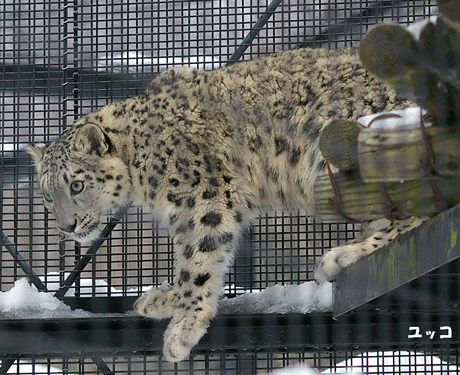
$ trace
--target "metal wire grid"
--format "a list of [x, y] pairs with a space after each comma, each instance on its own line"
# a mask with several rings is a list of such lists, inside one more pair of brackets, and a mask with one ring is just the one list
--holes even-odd
[[[203, 352], [193, 357], [190, 361], [174, 364], [163, 361], [159, 353], [139, 352], [102, 353], [101, 359], [105, 362], [106, 366], [111, 368], [113, 374], [142, 374], [151, 373], [172, 374], [243, 375], [267, 373], [273, 369], [297, 365], [301, 362], [322, 370], [327, 370], [338, 373], [344, 372], [353, 365], [354, 371], [369, 375], [389, 374], [412, 375], [456, 375], [460, 373], [459, 350], [411, 351], [400, 350], [376, 351], [363, 353], [350, 350], [339, 351], [313, 350], [309, 348], [275, 348], [257, 353], [238, 350], [227, 350]], [[45, 356], [25, 355], [20, 357], [12, 368], [10, 373], [25, 374], [101, 374], [101, 369], [96, 366], [93, 355], [89, 353], [82, 354], [71, 354], [63, 358], [49, 354]], [[1, 361], [5, 358], [0, 356]]]
[[[27, 143], [52, 140], [81, 115], [110, 102], [134, 95], [158, 72], [174, 65], [187, 65], [211, 69], [239, 59], [251, 59], [277, 50], [306, 46], [337, 48], [356, 44], [370, 25], [390, 19], [408, 23], [436, 12], [434, 1], [335, 1], [287, 2], [276, 7], [253, 41], [249, 38], [240, 43], [267, 8], [265, 2], [247, 0], [242, 2], [220, 1], [166, 1], [92, 5], [90, 1], [47, 1], [27, 4], [0, 4], [0, 29], [5, 30], [0, 42], [2, 88], [0, 183], [0, 205], [2, 216], [0, 227], [33, 270], [49, 289], [63, 283], [69, 272], [87, 250], [77, 244], [60, 242], [53, 228], [53, 218], [43, 209], [29, 160], [22, 150]], [[345, 224], [325, 225], [300, 215], [271, 212], [262, 215], [244, 237], [237, 259], [228, 276], [228, 295], [235, 295], [244, 290], [256, 290], [278, 283], [297, 283], [311, 279], [316, 258], [327, 249], [355, 236], [359, 228]], [[132, 208], [78, 278], [70, 293], [79, 296], [120, 295], [140, 294], [139, 286], [160, 284], [163, 280], [172, 281], [172, 244], [165, 229], [139, 210]], [[44, 360], [33, 355], [22, 355], [17, 372], [26, 373], [25, 366], [31, 365], [30, 373], [55, 372], [50, 366], [55, 364], [67, 373], [108, 373], [107, 365], [116, 373], [135, 372], [143, 373], [155, 369], [168, 373], [191, 372], [242, 374], [284, 366], [300, 360], [307, 360], [317, 367], [330, 367], [340, 360], [350, 358], [353, 353], [292, 351], [280, 348], [267, 353], [223, 351], [219, 353], [206, 353], [180, 365], [166, 364], [159, 355], [146, 357], [146, 353], [108, 353], [103, 359], [89, 355], [57, 357], [45, 356], [46, 371], [36, 366]], [[25, 274], [17, 261], [3, 249], [0, 253], [0, 290], [8, 290], [13, 282]], [[95, 280], [104, 280], [108, 285], [101, 288]], [[442, 355], [456, 357], [456, 351]]]
[[[272, 51], [306, 45], [312, 45], [332, 48], [355, 44], [369, 25], [392, 18], [408, 23], [437, 10], [431, 1], [337, 1], [333, 3], [324, 1], [271, 3], [271, 8], [255, 0], [240, 2], [166, 1], [119, 4], [109, 3], [95, 5], [88, 1], [47, 1], [28, 4], [0, 5], [0, 12], [5, 34], [0, 48], [3, 52], [2, 142], [0, 168], [3, 188], [0, 193], [2, 217], [0, 226], [32, 268], [48, 287], [64, 280], [73, 266], [87, 250], [77, 244], [60, 242], [54, 229], [52, 216], [43, 209], [29, 159], [22, 150], [27, 143], [52, 140], [82, 114], [89, 112], [109, 102], [123, 99], [138, 92], [158, 72], [171, 66], [186, 64], [200, 68], [211, 69], [233, 61], [241, 54], [241, 59], [251, 59]], [[247, 233], [242, 243], [238, 258], [228, 277], [228, 294], [233, 295], [242, 290], [260, 289], [278, 283], [297, 283], [312, 279], [312, 271], [317, 257], [327, 249], [355, 236], [359, 229], [349, 225], [331, 226], [318, 223], [297, 213], [293, 215], [275, 212], [264, 214]], [[172, 244], [167, 232], [140, 210], [133, 208], [110, 236], [69, 293], [84, 296], [140, 293], [138, 287], [172, 281]], [[17, 262], [3, 250], [1, 254], [0, 289], [5, 291], [16, 280], [24, 275]], [[243, 43], [239, 44], [251, 27], [258, 32], [252, 41], [247, 37]], [[97, 288], [97, 279], [107, 281], [108, 287]]]

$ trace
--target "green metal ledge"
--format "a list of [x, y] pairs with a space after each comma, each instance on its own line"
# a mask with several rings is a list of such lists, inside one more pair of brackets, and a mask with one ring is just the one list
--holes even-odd
[[[390, 298], [404, 300], [405, 304], [399, 304], [398, 308], [409, 308], [415, 304], [423, 304], [430, 300], [431, 310], [438, 309], [450, 310], [460, 313], [458, 306], [460, 302], [458, 290], [460, 290], [460, 278], [454, 274], [460, 271], [459, 261], [454, 261], [460, 257], [460, 204], [442, 213], [414, 230], [401, 236], [390, 244], [354, 265], [344, 270], [338, 277], [333, 286], [334, 301], [333, 314], [335, 318], [361, 306], [369, 310], [369, 302], [373, 301], [373, 307], [387, 306]], [[425, 296], [425, 301], [420, 299], [420, 295]], [[385, 297], [381, 297], [392, 291]]]

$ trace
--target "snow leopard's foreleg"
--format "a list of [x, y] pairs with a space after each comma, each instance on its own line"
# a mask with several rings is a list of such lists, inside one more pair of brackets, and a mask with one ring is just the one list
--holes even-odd
[[238, 209], [237, 199], [231, 199], [234, 194], [231, 190], [225, 190], [222, 197], [217, 197], [217, 192], [215, 198], [204, 202], [193, 202], [192, 208], [179, 210], [174, 214], [170, 214], [170, 226], [171, 234], [174, 240], [175, 264], [175, 283], [167, 288], [153, 289], [141, 297], [135, 304], [135, 310], [142, 315], [159, 319], [172, 317], [164, 336], [164, 345], [163, 354], [168, 361], [176, 362], [184, 359], [205, 333], [211, 320], [216, 312], [219, 298], [222, 291], [224, 276], [233, 257], [235, 245], [239, 238], [243, 227], [243, 211]]
[[390, 241], [394, 239], [399, 235], [407, 232], [417, 227], [427, 220], [427, 217], [412, 217], [404, 220], [395, 220], [381, 219], [373, 221], [369, 224], [363, 235], [356, 239], [351, 241], [344, 245], [333, 248], [323, 256], [321, 260], [317, 263], [315, 271], [315, 278], [318, 283], [323, 283], [327, 281], [332, 281], [339, 273], [343, 269], [358, 262], [358, 261], [386, 245]]

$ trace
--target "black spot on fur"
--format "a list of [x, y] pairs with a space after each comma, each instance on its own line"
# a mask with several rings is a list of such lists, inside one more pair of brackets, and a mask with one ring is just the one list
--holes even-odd
[[261, 147], [263, 144], [262, 139], [258, 134], [257, 136], [250, 139], [249, 138], [248, 145], [249, 149], [253, 152], [257, 152]]
[[211, 190], [213, 191], [205, 190], [207, 191], [203, 192], [203, 196], [202, 194], [203, 199], [211, 199], [217, 196], [218, 192], [215, 190]]
[[171, 192], [167, 195], [168, 202], [169, 201], [173, 203], [177, 206], [180, 207], [182, 204], [182, 198], [178, 197], [178, 195]]
[[316, 141], [319, 137], [321, 133], [321, 129], [318, 127], [313, 127], [313, 128], [309, 126], [309, 122], [306, 123], [304, 127], [304, 132], [306, 132], [309, 138], [312, 142]]
[[200, 173], [196, 171], [194, 171], [195, 178], [194, 179], [192, 183], [191, 182], [191, 187], [193, 188], [200, 184], [201, 182]]
[[182, 269], [180, 275], [180, 280], [182, 280], [184, 282], [188, 282], [190, 280], [191, 276], [189, 271]]
[[278, 136], [276, 137], [275, 138], [275, 155], [278, 155], [282, 153], [286, 150], [288, 146], [288, 140], [282, 137]]
[[181, 158], [176, 161], [176, 169], [177, 169], [179, 173], [181, 173], [185, 170], [190, 166], [190, 162], [189, 160], [185, 158]]
[[210, 178], [209, 181], [210, 185], [214, 187], [219, 187], [219, 184], [216, 178]]
[[209, 235], [207, 235], [200, 241], [199, 246], [199, 250], [202, 252], [210, 252], [216, 250], [218, 246], [217, 245], [215, 238]]
[[233, 239], [233, 233], [229, 232], [228, 232], [221, 234], [219, 238], [219, 242], [222, 244], [226, 244], [232, 241]]
[[178, 220], [178, 216], [176, 215], [171, 215], [169, 218], [169, 223], [170, 225], [174, 225], [177, 221]]
[[192, 142], [189, 142], [187, 145], [188, 149], [193, 153], [196, 155], [198, 155], [200, 151], [198, 145]]
[[197, 286], [202, 286], [210, 279], [211, 275], [208, 273], [204, 274], [200, 274], [195, 278], [194, 283]]
[[184, 297], [185, 297], [187, 298], [192, 296], [192, 291], [190, 290], [188, 290], [184, 292]]
[[223, 176], [223, 178], [224, 182], [228, 184], [229, 183], [230, 183], [232, 179], [231, 177]]
[[195, 207], [196, 203], [196, 201], [194, 197], [188, 197], [186, 203], [187, 207], [191, 208]]
[[240, 223], [241, 222], [243, 221], [242, 214], [240, 211], [237, 211], [235, 214], [235, 218], [236, 222]]
[[250, 200], [246, 199], [245, 202], [246, 200], [246, 206], [247, 206], [249, 210], [253, 210], [254, 209], [254, 205]]
[[341, 259], [343, 258], [343, 254], [341, 253], [339, 253], [334, 256], [334, 261], [335, 263], [340, 265], [341, 263]]
[[180, 184], [179, 180], [175, 178], [171, 178], [169, 181], [170, 184], [176, 187], [178, 187]]
[[177, 233], [184, 233], [190, 231], [194, 229], [195, 225], [191, 219], [190, 221], [181, 225], [177, 227], [176, 232]]
[[190, 259], [193, 255], [194, 251], [193, 253], [193, 247], [189, 245], [186, 245], [186, 247], [183, 254], [186, 258], [186, 259]]
[[155, 177], [152, 176], [148, 178], [148, 181], [151, 186], [156, 189], [158, 186], [158, 182]]
[[291, 165], [295, 166], [299, 161], [301, 153], [300, 149], [298, 147], [297, 149], [293, 149], [292, 152], [290, 160]]
[[201, 218], [201, 222], [205, 225], [213, 227], [215, 227], [220, 224], [222, 220], [222, 216], [220, 213], [213, 211], [208, 213]]

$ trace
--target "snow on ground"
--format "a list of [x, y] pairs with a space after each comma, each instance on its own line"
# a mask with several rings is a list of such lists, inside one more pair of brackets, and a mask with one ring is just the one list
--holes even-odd
[[[19, 361], [19, 365], [17, 361], [11, 366], [7, 372], [7, 374], [46, 374], [61, 375], [64, 373], [63, 370], [53, 366], [49, 366], [37, 363], [35, 364], [28, 363], [24, 361]], [[72, 375], [70, 372], [64, 372], [68, 375]]]
[[[335, 369], [327, 369], [320, 374], [352, 374], [356, 375], [365, 374], [388, 374], [395, 375], [400, 374], [423, 375], [434, 375], [457, 374], [460, 370], [456, 365], [450, 364], [436, 357], [414, 352], [402, 351], [389, 351], [385, 352], [371, 352], [360, 354], [348, 360], [337, 363]], [[298, 364], [293, 366], [271, 372], [266, 375], [319, 375], [320, 373], [306, 365], [302, 364]]]
[[460, 368], [454, 365], [443, 361], [437, 357], [426, 355], [422, 353], [409, 352], [405, 351], [398, 351], [394, 352], [376, 352], [364, 353], [348, 360], [338, 363], [336, 370], [327, 370], [322, 373], [330, 374], [349, 373], [352, 371], [360, 371], [371, 374], [391, 374], [432, 375], [457, 374]]
[[[319, 371], [314, 369], [307, 365], [303, 363], [284, 368], [275, 370], [263, 375], [320, 375]], [[357, 371], [349, 370], [348, 374], [357, 375], [362, 375], [362, 373]], [[321, 372], [323, 373], [336, 374], [333, 372]], [[370, 374], [374, 374], [374, 372], [369, 372]]]
[[297, 365], [292, 366], [282, 369], [278, 369], [263, 375], [317, 375], [320, 373], [305, 364], [299, 364]]

